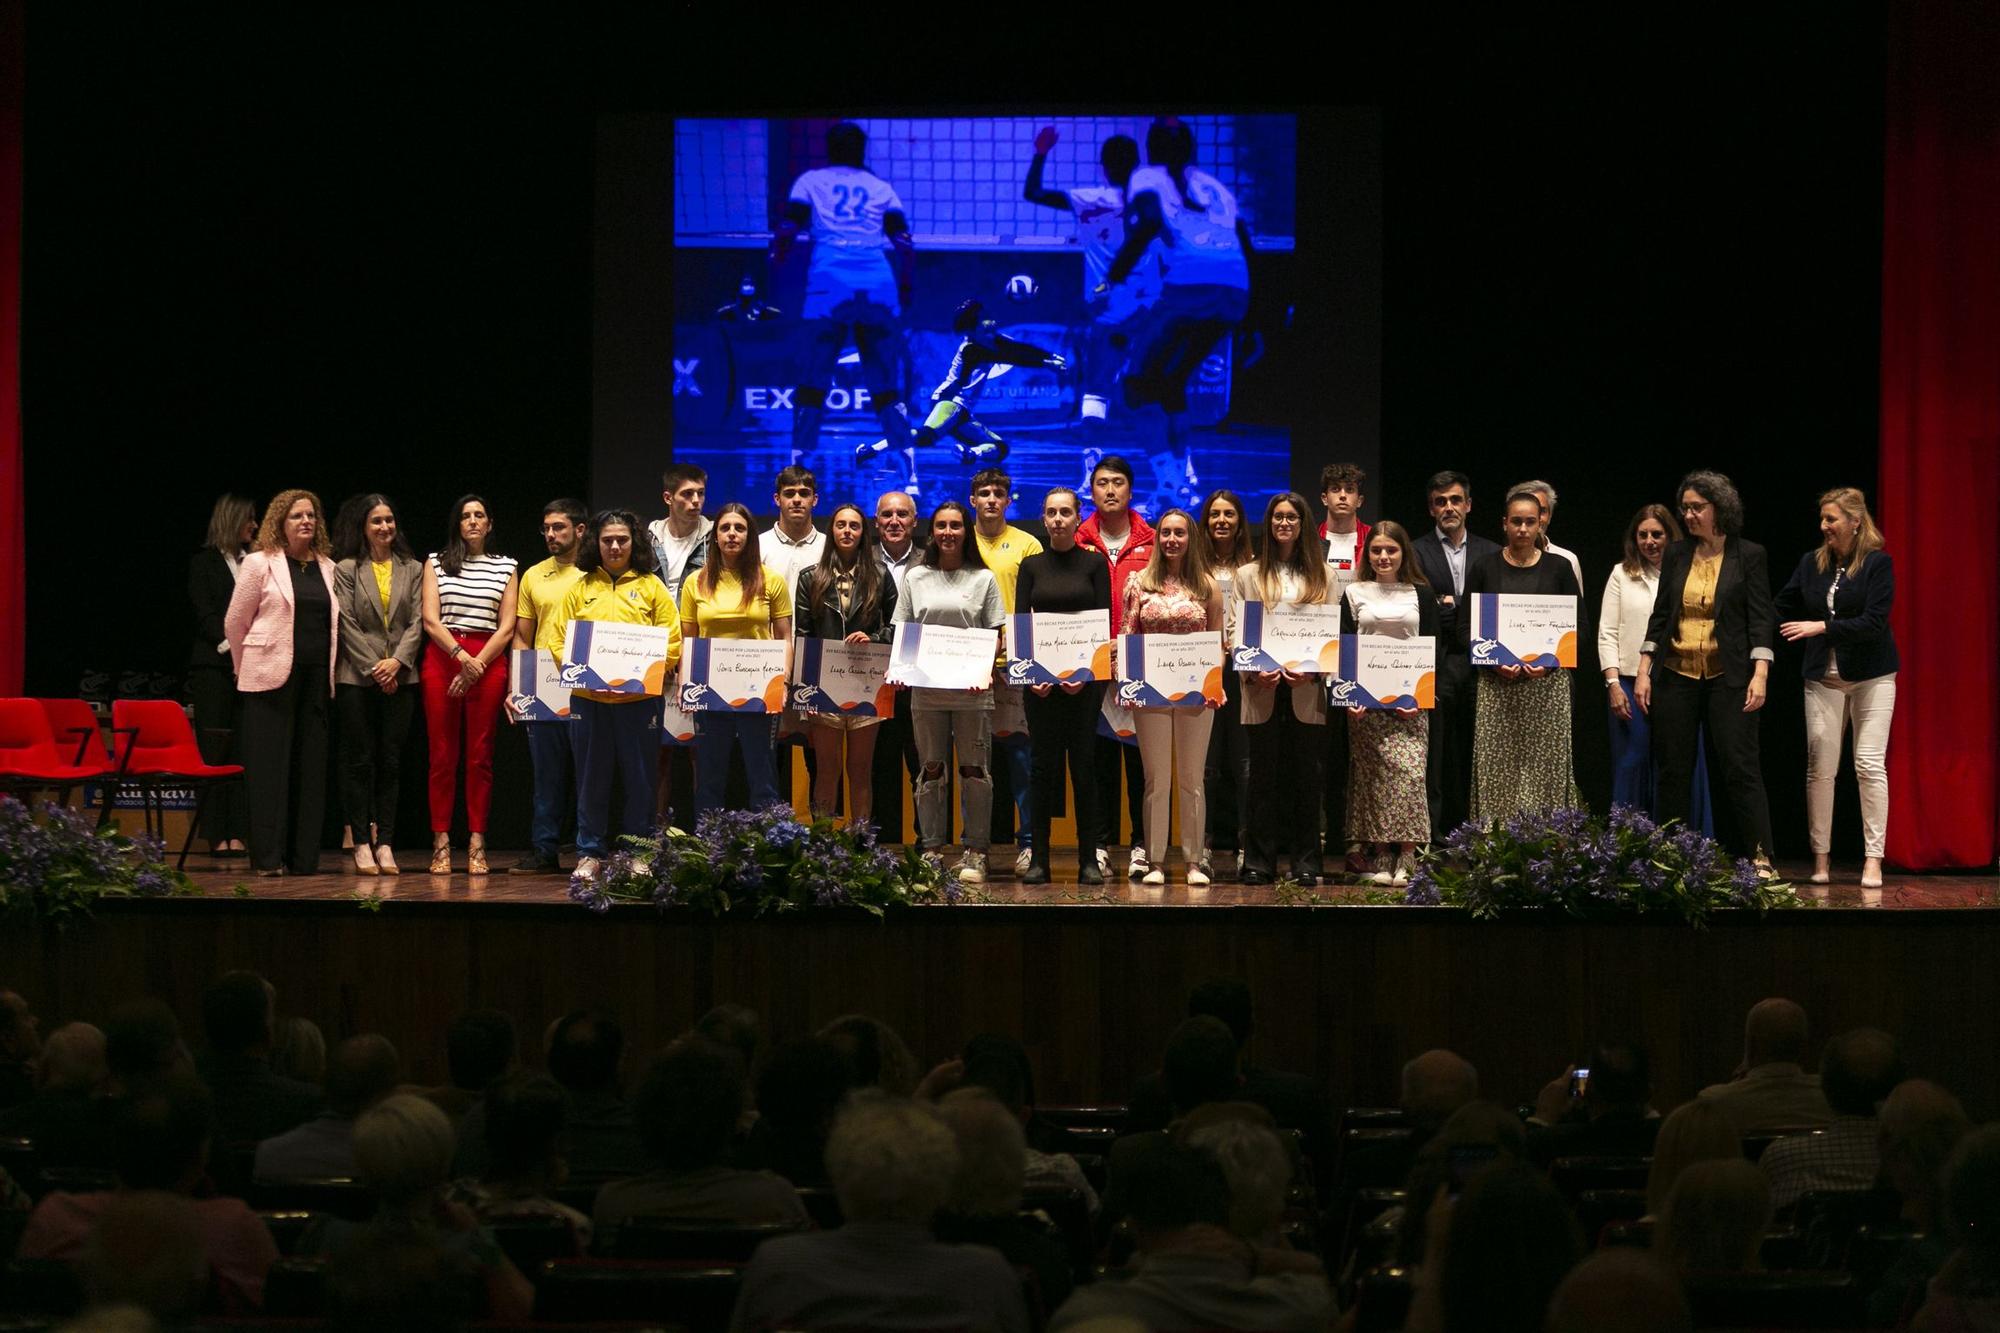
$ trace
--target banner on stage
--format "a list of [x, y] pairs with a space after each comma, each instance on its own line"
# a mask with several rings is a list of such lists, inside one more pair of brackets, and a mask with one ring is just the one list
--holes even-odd
[[799, 712], [855, 717], [887, 718], [893, 714], [896, 689], [885, 681], [891, 646], [874, 642], [855, 644], [833, 639], [806, 637], [795, 639], [790, 679], [789, 706]]
[[679, 708], [686, 712], [721, 711], [743, 713], [780, 713], [787, 695], [786, 681], [790, 644], [784, 640], [724, 639], [697, 638], [684, 642], [678, 696]]
[[1117, 642], [1117, 700], [1125, 706], [1158, 708], [1220, 706], [1224, 699], [1222, 638], [1219, 633], [1205, 632], [1190, 634], [1133, 634], [1120, 636]]
[[1006, 681], [1015, 686], [1103, 681], [1111, 679], [1113, 650], [1109, 610], [1095, 610], [1077, 613], [1029, 612], [1008, 616], [1006, 638], [1007, 662]]
[[572, 720], [570, 704], [571, 687], [563, 682], [561, 664], [554, 653], [544, 650], [527, 649], [510, 652], [508, 689], [505, 704], [510, 721], [517, 723], [540, 722], [566, 722]]
[[1574, 668], [1577, 664], [1578, 599], [1572, 595], [1540, 596], [1508, 594], [1474, 593], [1471, 600], [1470, 663], [1473, 667], [1524, 666]]
[[657, 697], [664, 693], [672, 630], [668, 627], [604, 621], [572, 620], [567, 627], [564, 640], [562, 682], [568, 689]]
[[923, 688], [970, 690], [991, 687], [998, 632], [990, 629], [967, 629], [905, 621], [896, 623], [888, 678], [891, 683]]
[[1248, 600], [1242, 604], [1238, 640], [1231, 665], [1239, 672], [1287, 670], [1297, 673], [1333, 674], [1336, 669], [1340, 637], [1340, 614], [1338, 600], [1322, 604], [1268, 603]]
[[1377, 635], [1349, 635], [1342, 639], [1338, 675], [1329, 681], [1330, 703], [1334, 708], [1399, 709], [1431, 709], [1435, 707], [1436, 639], [1430, 636], [1399, 638]]

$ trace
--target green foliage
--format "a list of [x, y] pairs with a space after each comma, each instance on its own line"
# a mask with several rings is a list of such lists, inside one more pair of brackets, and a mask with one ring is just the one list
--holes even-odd
[[15, 922], [49, 922], [64, 927], [89, 918], [96, 902], [107, 897], [163, 897], [199, 894], [192, 881], [166, 863], [163, 843], [149, 836], [127, 837], [112, 826], [98, 827], [81, 812], [45, 801], [38, 820], [19, 799], [0, 796], [0, 914]]

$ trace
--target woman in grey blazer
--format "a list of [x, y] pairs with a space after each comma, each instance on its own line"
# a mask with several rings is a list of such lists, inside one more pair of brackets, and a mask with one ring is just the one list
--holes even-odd
[[335, 537], [335, 594], [341, 612], [335, 700], [344, 813], [352, 833], [356, 871], [362, 874], [400, 873], [393, 852], [402, 750], [417, 702], [418, 665], [423, 635], [420, 592], [423, 568], [401, 533], [392, 503], [382, 494], [368, 494], [344, 507]]

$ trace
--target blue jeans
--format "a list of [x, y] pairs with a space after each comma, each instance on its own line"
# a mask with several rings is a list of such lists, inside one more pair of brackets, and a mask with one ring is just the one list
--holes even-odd
[[1031, 847], [1033, 843], [1032, 776], [1032, 748], [1030, 736], [1016, 734], [994, 740], [994, 750], [1008, 768], [1016, 812], [1016, 843], [1018, 847]]
[[533, 810], [531, 824], [531, 847], [537, 856], [553, 861], [558, 856], [566, 809], [573, 809], [568, 798], [574, 777], [574, 761], [571, 734], [574, 722], [532, 722], [523, 724], [533, 766]]
[[580, 856], [603, 858], [608, 850], [611, 795], [614, 771], [623, 781], [623, 798], [619, 813], [619, 832], [640, 837], [652, 831], [655, 813], [657, 770], [662, 710], [659, 698], [630, 703], [604, 703], [573, 696], [570, 728], [577, 775], [577, 848]]
[[732, 749], [741, 751], [752, 808], [760, 808], [780, 802], [772, 757], [772, 720], [768, 714], [707, 711], [697, 714], [695, 746], [696, 772], [695, 815], [723, 806]]
[[[1656, 815], [1656, 766], [1652, 752], [1649, 717], [1634, 704], [1630, 721], [1622, 720], [1613, 713], [1608, 716], [1612, 774], [1612, 801]], [[1706, 835], [1713, 836], [1714, 823], [1703, 747], [1697, 745], [1689, 824]], [[1620, 685], [1629, 700], [1633, 696], [1635, 677], [1620, 677]]]

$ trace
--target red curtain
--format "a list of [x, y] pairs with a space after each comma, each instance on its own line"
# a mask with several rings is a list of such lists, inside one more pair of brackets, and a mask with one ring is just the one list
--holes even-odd
[[0, 0], [0, 697], [22, 693], [25, 664], [24, 488], [20, 401], [20, 327], [23, 137], [23, 36], [25, 0]]
[[2000, 76], [2000, 12], [1983, 0], [1929, 0], [1888, 6], [1879, 508], [1898, 578], [1892, 625], [1903, 658], [1890, 755], [1889, 859], [1910, 870], [1991, 867], [2000, 843], [2000, 559], [1993, 551], [1994, 499], [2000, 492]]

